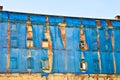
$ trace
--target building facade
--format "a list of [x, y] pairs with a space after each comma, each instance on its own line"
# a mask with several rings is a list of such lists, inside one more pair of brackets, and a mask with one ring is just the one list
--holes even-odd
[[34, 76], [39, 79], [39, 78], [45, 80], [79, 80], [77, 79], [83, 80], [96, 78], [101, 78], [101, 80], [111, 79], [115, 78], [119, 78], [120, 70], [120, 63], [119, 65], [120, 57], [120, 29], [120, 20], [106, 19], [94, 19], [90, 18], [74, 17], [60, 16], [46, 15], [23, 13], [4, 11], [0, 11], [0, 75], [2, 76], [0, 79], [3, 80], [3, 75], [6, 80], [8, 76], [9, 76], [11, 80], [19, 78], [23, 78], [19, 76], [23, 75], [28, 76], [32, 80], [32, 76]]

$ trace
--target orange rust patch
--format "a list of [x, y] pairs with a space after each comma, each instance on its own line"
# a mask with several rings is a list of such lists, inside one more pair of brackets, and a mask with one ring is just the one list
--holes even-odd
[[[65, 50], [66, 48], [66, 28], [65, 27], [66, 25], [63, 26], [62, 24], [58, 26], [60, 26], [59, 29], [60, 27], [61, 38], [62, 36], [62, 41], [64, 45]], [[64, 22], [63, 24], [65, 24]]]
[[81, 28], [80, 31], [80, 41], [84, 42], [84, 48], [83, 46], [84, 50], [88, 50], [88, 46], [86, 42], [84, 31], [84, 28]]

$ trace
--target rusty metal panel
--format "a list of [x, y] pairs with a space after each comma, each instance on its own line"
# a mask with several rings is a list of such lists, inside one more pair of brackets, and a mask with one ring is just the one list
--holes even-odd
[[67, 55], [65, 51], [61, 50], [58, 50], [54, 51], [54, 53], [58, 54], [54, 57], [58, 59], [57, 62], [57, 64], [53, 66], [57, 68], [56, 69], [57, 71], [55, 72], [60, 73], [67, 73], [67, 64], [65, 63], [66, 61], [65, 62], [66, 56]]
[[7, 47], [7, 38], [6, 40], [7, 36], [7, 22], [0, 22], [0, 28], [1, 26], [0, 31], [0, 46], [1, 48], [6, 47]]
[[59, 24], [58, 23], [64, 22], [64, 19], [61, 17], [49, 16], [48, 17], [50, 24], [51, 25], [55, 26]]
[[[75, 74], [79, 75], [84, 74], [118, 74], [120, 73], [119, 66], [120, 68], [119, 59], [120, 41], [119, 37], [120, 33], [119, 29], [120, 25], [120, 21], [116, 21], [100, 20], [100, 24], [98, 28], [95, 19], [79, 18], [62, 17], [54, 16], [40, 15], [26, 14], [6, 12], [0, 12], [0, 21], [1, 19], [0, 26], [0, 73], [4, 72], [19, 73], [41, 73], [42, 75], [49, 76], [48, 74], [55, 74], [57, 73], [62, 74], [62, 78], [58, 78], [61, 79], [69, 79], [68, 75], [64, 75], [67, 74]], [[81, 41], [81, 32], [85, 33], [83, 38], [86, 43], [88, 49], [82, 50], [79, 45]], [[84, 59], [87, 64], [87, 69], [84, 73], [80, 68], [80, 64]], [[34, 38], [32, 39], [33, 47], [29, 48], [27, 46], [27, 38]], [[42, 47], [42, 42], [47, 36], [47, 48]], [[27, 25], [31, 26], [30, 32], [28, 32], [27, 31]], [[6, 69], [7, 65], [5, 64], [10, 64], [10, 70]], [[8, 27], [9, 27], [8, 23], [10, 23], [10, 33], [11, 34], [7, 34], [7, 32], [9, 33]], [[43, 70], [44, 65], [45, 66], [49, 67], [45, 70]], [[28, 17], [30, 18], [29, 20], [29, 24], [27, 24]], [[10, 39], [7, 38], [10, 35]], [[7, 22], [3, 21], [6, 19]], [[30, 33], [30, 35], [26, 35], [28, 34]], [[9, 45], [9, 41], [11, 41], [10, 43]], [[45, 62], [45, 64], [42, 63]], [[99, 46], [100, 43], [100, 48]], [[10, 53], [9, 51], [10, 48]], [[9, 58], [10, 55], [10, 60]]]
[[12, 20], [15, 21], [13, 20], [20, 21], [26, 21], [27, 19], [27, 15], [25, 14], [19, 14], [11, 13], [10, 15], [9, 13], [9, 18], [12, 22]]
[[89, 27], [93, 28], [96, 28], [96, 24], [95, 20], [91, 19], [82, 19], [81, 21], [83, 25], [86, 25], [84, 26], [91, 28]]
[[[85, 59], [88, 64], [88, 68], [86, 72], [86, 74], [88, 74], [95, 73], [93, 74], [97, 73], [100, 73], [99, 68], [98, 57], [97, 59], [98, 56], [96, 52], [85, 52], [84, 55], [85, 55]], [[89, 58], [88, 59], [88, 57], [89, 57]]]
[[[100, 74], [100, 70], [98, 58], [98, 53], [96, 52], [92, 52], [92, 56], [91, 54], [92, 58], [93, 64], [94, 69], [93, 67], [93, 73], [96, 74]], [[92, 67], [91, 66], [91, 68], [92, 68]]]
[[78, 51], [73, 52], [76, 53], [74, 55], [75, 63], [74, 61], [75, 70], [75, 74], [79, 75], [83, 73], [80, 71], [80, 64], [79, 64], [81, 60], [81, 54], [80, 53], [82, 52]]
[[119, 28], [120, 26], [120, 21], [115, 21], [111, 20], [111, 23], [114, 28]]
[[115, 40], [114, 44], [115, 48], [113, 49], [116, 51], [120, 51], [120, 36], [119, 38], [120, 34], [120, 30], [114, 30], [114, 42]]
[[56, 27], [58, 26], [49, 26], [50, 30], [50, 34], [52, 43], [52, 49], [58, 49], [54, 46], [56, 46], [55, 41], [56, 43]]
[[47, 54], [48, 56], [48, 50], [46, 49], [42, 49], [40, 54], [41, 54], [42, 61], [43, 60], [48, 60]]
[[115, 56], [116, 60], [115, 58], [116, 62], [116, 74], [120, 74], [120, 57], [118, 56], [120, 56], [119, 52], [115, 52]]
[[79, 46], [80, 40], [80, 28], [73, 28], [73, 34], [74, 44], [73, 42], [74, 46], [73, 50], [74, 48], [74, 51], [79, 51], [80, 50]]
[[[74, 48], [74, 28], [66, 28], [66, 42], [67, 40], [66, 45], [66, 50], [73, 50]], [[78, 37], [79, 37], [79, 36], [78, 35]]]
[[46, 21], [46, 17], [41, 15], [31, 15], [30, 18], [32, 24], [45, 24]]
[[33, 60], [33, 62], [31, 62], [31, 68], [32, 66], [31, 71], [33, 73], [38, 73], [42, 72], [42, 66], [41, 62], [42, 58], [42, 55], [45, 55], [45, 53], [42, 53], [42, 50], [31, 50], [31, 57]]
[[97, 37], [97, 29], [91, 29], [93, 28], [89, 29], [85, 29], [86, 42], [87, 42], [89, 52], [90, 51], [97, 51], [98, 50]]
[[19, 51], [20, 53], [19, 49], [11, 49], [10, 54], [11, 52], [10, 59], [10, 72], [19, 72], [20, 70], [19, 66], [20, 66], [19, 60], [20, 62]]
[[55, 48], [60, 50], [64, 49], [64, 44], [63, 44], [60, 32], [60, 29], [57, 25], [56, 29], [56, 33], [55, 31], [56, 35], [56, 38], [55, 45], [56, 43]]
[[58, 51], [54, 50], [53, 53], [54, 53], [53, 57], [54, 59], [53, 64], [54, 62], [53, 67], [52, 73], [53, 72], [54, 73], [58, 73], [59, 72], [58, 67], [59, 69], [58, 62], [58, 53], [55, 53]]
[[105, 52], [107, 53], [104, 52], [99, 53], [101, 54], [101, 58], [102, 68], [102, 73], [105, 74], [113, 74], [114, 72], [113, 59], [112, 55], [113, 56], [112, 52]]
[[7, 21], [8, 19], [8, 12], [7, 11], [4, 11], [0, 12], [0, 20], [2, 20]]
[[16, 49], [12, 48], [10, 51], [11, 55], [10, 56], [10, 72], [16, 73], [21, 72], [27, 72], [27, 62], [26, 59], [27, 61], [26, 55], [27, 57], [26, 53], [27, 54], [26, 50], [20, 49]]
[[7, 48], [0, 48], [0, 67], [1, 65], [0, 69], [0, 73], [5, 73], [6, 71], [6, 60], [7, 56], [6, 58], [7, 52]]
[[[27, 58], [28, 60], [27, 54], [27, 50], [23, 49], [13, 49], [15, 48], [11, 49], [11, 53], [10, 58], [11, 56], [10, 61], [10, 72], [17, 73], [21, 72], [19, 73], [23, 72], [27, 73], [28, 71], [27, 72], [28, 66]], [[31, 73], [35, 73], [42, 72], [42, 69], [41, 60], [43, 60], [47, 58], [47, 52], [44, 50], [30, 50], [31, 52], [31, 56], [32, 62], [31, 60], [29, 67], [30, 65]], [[46, 57], [45, 55], [46, 53]]]
[[44, 37], [44, 26], [42, 25], [32, 25], [33, 31], [33, 37], [34, 47], [40, 49], [42, 48], [42, 45], [41, 44]]
[[112, 37], [111, 39], [112, 35], [112, 30], [110, 29], [106, 30], [99, 30], [100, 38], [100, 51], [112, 51]]
[[[68, 51], [67, 51], [66, 55], [67, 53], [66, 57], [67, 56], [66, 60], [67, 68], [67, 72], [70, 73], [75, 73], [75, 67], [76, 69], [75, 62], [75, 57], [76, 59], [74, 51], [72, 50]], [[79, 64], [79, 63], [78, 62], [78, 64]]]
[[67, 24], [68, 27], [74, 26], [75, 27], [79, 27], [80, 23], [80, 19], [70, 18], [65, 18], [65, 20]]
[[18, 23], [16, 24], [18, 31], [18, 44], [19, 46], [17, 47], [22, 48], [26, 48], [26, 33], [25, 35], [26, 31], [26, 24], [24, 23]]

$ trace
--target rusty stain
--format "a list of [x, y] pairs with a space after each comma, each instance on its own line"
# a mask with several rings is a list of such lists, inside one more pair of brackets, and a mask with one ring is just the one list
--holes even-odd
[[[33, 48], [33, 36], [32, 27], [29, 15], [28, 18], [28, 19], [26, 23], [27, 24], [26, 28], [27, 26], [27, 37], [26, 35], [27, 41], [27, 48], [29, 49], [27, 54], [27, 58], [31, 57], [31, 53], [30, 48]], [[30, 70], [29, 66], [27, 70], [30, 75], [31, 73], [31, 68]], [[30, 39], [32, 40], [29, 40]], [[30, 62], [29, 61], [29, 63], [30, 63]]]
[[101, 24], [100, 20], [96, 20], [96, 22], [97, 28], [101, 28]]
[[50, 35], [49, 22], [48, 16], [46, 16], [46, 23], [47, 21], [46, 25], [46, 29], [45, 38], [49, 39], [48, 40], [48, 65], [49, 69], [44, 69], [43, 71], [47, 73], [50, 73], [52, 71], [53, 57], [52, 44], [51, 38]]
[[107, 22], [108, 26], [108, 28], [113, 28], [110, 20], [105, 21]]
[[[100, 39], [98, 29], [97, 30], [97, 38], [98, 50], [98, 60], [99, 62], [100, 74], [102, 70], [101, 62], [100, 49]], [[96, 20], [96, 22], [97, 28], [101, 28], [100, 24], [100, 20]]]
[[84, 28], [81, 28], [80, 31], [80, 41], [83, 41], [84, 43], [84, 50], [88, 50], [88, 45], [87, 45], [85, 36], [84, 32]]
[[[30, 18], [28, 15], [28, 19], [26, 23], [27, 24], [26, 28], [27, 26], [27, 37], [26, 35], [27, 39], [27, 48], [33, 48], [33, 35], [31, 23]], [[29, 39], [30, 39], [30, 40], [29, 41]]]
[[10, 64], [10, 23], [8, 21], [8, 25], [7, 36], [7, 49], [8, 47], [7, 54], [7, 64], [6, 67], [7, 65], [6, 69], [7, 67], [7, 72], [9, 72]]
[[[51, 72], [52, 68], [53, 55], [52, 48], [52, 43], [50, 35], [49, 22], [49, 20], [47, 16], [46, 19], [46, 23], [47, 21], [46, 28], [47, 35], [46, 35], [48, 39], [48, 55], [49, 69], [47, 70], [45, 70], [43, 71], [48, 73]], [[7, 49], [8, 47], [7, 56], [7, 72], [9, 72], [10, 64], [10, 23], [8, 23], [7, 38]], [[90, 77], [97, 78], [95, 79], [99, 80], [99, 78], [103, 78], [105, 80], [114, 80], [114, 78], [119, 78], [118, 80], [120, 79], [119, 75], [102, 75], [104, 74], [100, 75], [102, 74], [98, 75], [94, 75], [94, 74]], [[25, 78], [26, 74], [23, 75], [19, 74], [21, 75], [17, 74], [16, 75], [10, 74], [3, 74], [5, 75], [0, 74], [0, 80], [3, 80], [3, 76], [7, 78], [7, 79], [10, 78], [10, 80], [13, 80], [17, 77], [20, 77], [21, 79], [21, 76], [24, 76]], [[66, 35], [65, 26], [60, 26], [60, 29], [63, 42], [65, 48], [66, 50]], [[28, 19], [27, 26], [27, 30], [28, 30], [27, 34], [27, 38], [33, 38], [32, 29], [32, 27], [30, 23], [30, 19]], [[81, 28], [80, 33], [80, 40], [84, 42], [85, 44], [84, 49], [86, 50], [88, 49], [88, 45], [87, 47], [84, 31], [84, 28]], [[116, 63], [114, 53], [114, 34], [112, 34], [112, 47], [113, 55], [114, 69], [114, 73], [116, 73]], [[99, 34], [97, 35], [98, 47], [98, 56], [100, 71], [102, 70], [101, 65], [100, 50], [99, 51], [100, 47]], [[71, 74], [70, 77], [79, 77], [82, 79], [81, 80], [90, 80], [88, 79], [87, 79], [86, 74], [84, 74], [85, 76], [82, 75], [82, 78], [81, 77], [81, 76], [73, 76]], [[107, 23], [109, 28], [113, 28], [111, 23], [108, 19]], [[69, 76], [68, 74], [62, 74], [63, 77], [64, 75], [65, 79], [66, 80], [70, 79], [68, 78]], [[102, 27], [100, 26], [100, 22], [98, 19], [97, 22], [97, 28], [98, 28]], [[32, 75], [34, 74], [26, 75], [29, 77], [25, 79], [28, 80], [32, 77]], [[41, 76], [39, 76], [38, 79], [41, 80], [45, 80], [45, 78], [41, 78]], [[60, 78], [58, 79], [53, 79], [56, 80], [61, 80], [61, 75]], [[28, 51], [28, 56], [30, 56], [30, 54]], [[38, 75], [36, 74], [34, 78], [33, 76], [33, 79]], [[50, 74], [54, 76], [56, 75], [52, 74]], [[55, 74], [58, 75], [59, 77], [59, 74]], [[77, 79], [75, 78], [72, 80]], [[12, 79], [13, 77], [14, 79]]]
[[33, 38], [33, 36], [32, 32], [27, 32], [27, 38]]
[[86, 77], [82, 77], [81, 80], [84, 80], [85, 78]]
[[63, 46], [64, 44], [64, 49], [66, 49], [66, 23], [65, 22], [63, 23], [60, 24], [59, 22], [60, 33], [62, 38]]
[[[116, 73], [116, 61], [114, 53], [114, 30], [112, 30], [112, 48], [113, 60], [114, 69], [114, 73]], [[109, 20], [109, 25], [107, 26], [111, 26], [112, 29], [113, 27], [110, 21]]]

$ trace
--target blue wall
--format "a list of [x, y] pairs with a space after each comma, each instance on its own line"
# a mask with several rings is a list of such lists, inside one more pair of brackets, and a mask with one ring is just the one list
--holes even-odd
[[[120, 64], [120, 38], [119, 40], [120, 33], [119, 29], [120, 25], [120, 21], [111, 20], [111, 21], [113, 28], [111, 29], [107, 27], [107, 24], [105, 20], [101, 20], [101, 28], [98, 29], [96, 25], [96, 21], [93, 19], [89, 19], [69, 18], [57, 17], [53, 16], [49, 16], [50, 26], [50, 34], [52, 42], [53, 54], [53, 66], [51, 74], [52, 73], [65, 73], [84, 74], [118, 74], [120, 73], [120, 68], [119, 70]], [[23, 72], [27, 73], [28, 64], [27, 63], [27, 53], [28, 49], [26, 47], [26, 24], [27, 16], [30, 16], [30, 19], [32, 24], [33, 32], [33, 36], [34, 48], [30, 49], [31, 53], [31, 72], [34, 73], [43, 73], [41, 60], [48, 59], [47, 54], [48, 56], [48, 50], [42, 48], [41, 42], [44, 38], [44, 31], [46, 20], [46, 16], [42, 15], [35, 15], [29, 14], [15, 13], [8, 12], [2, 11], [4, 12], [0, 12], [0, 73], [6, 72], [6, 63], [7, 57], [6, 59], [7, 53], [7, 34], [8, 20], [10, 21], [11, 35], [11, 42], [10, 47], [11, 45], [10, 52], [10, 72], [17, 73]], [[84, 51], [79, 49], [80, 35], [80, 28], [82, 22], [82, 26], [83, 24], [87, 44], [88, 46], [88, 50]], [[64, 22], [65, 20], [67, 24], [66, 29], [66, 49], [64, 49], [64, 47], [60, 33], [60, 28], [58, 27], [58, 23], [60, 22]], [[85, 53], [84, 54], [85, 59], [88, 65], [88, 69], [85, 73], [81, 72], [80, 68], [81, 56], [81, 52]], [[114, 55], [115, 57], [117, 71], [114, 73], [113, 58]], [[101, 72], [100, 70], [98, 58], [98, 51], [100, 51], [101, 63]], [[112, 35], [114, 35], [114, 50], [112, 50]], [[99, 33], [100, 48], [98, 48], [97, 36]], [[16, 28], [15, 30], [13, 29]]]

